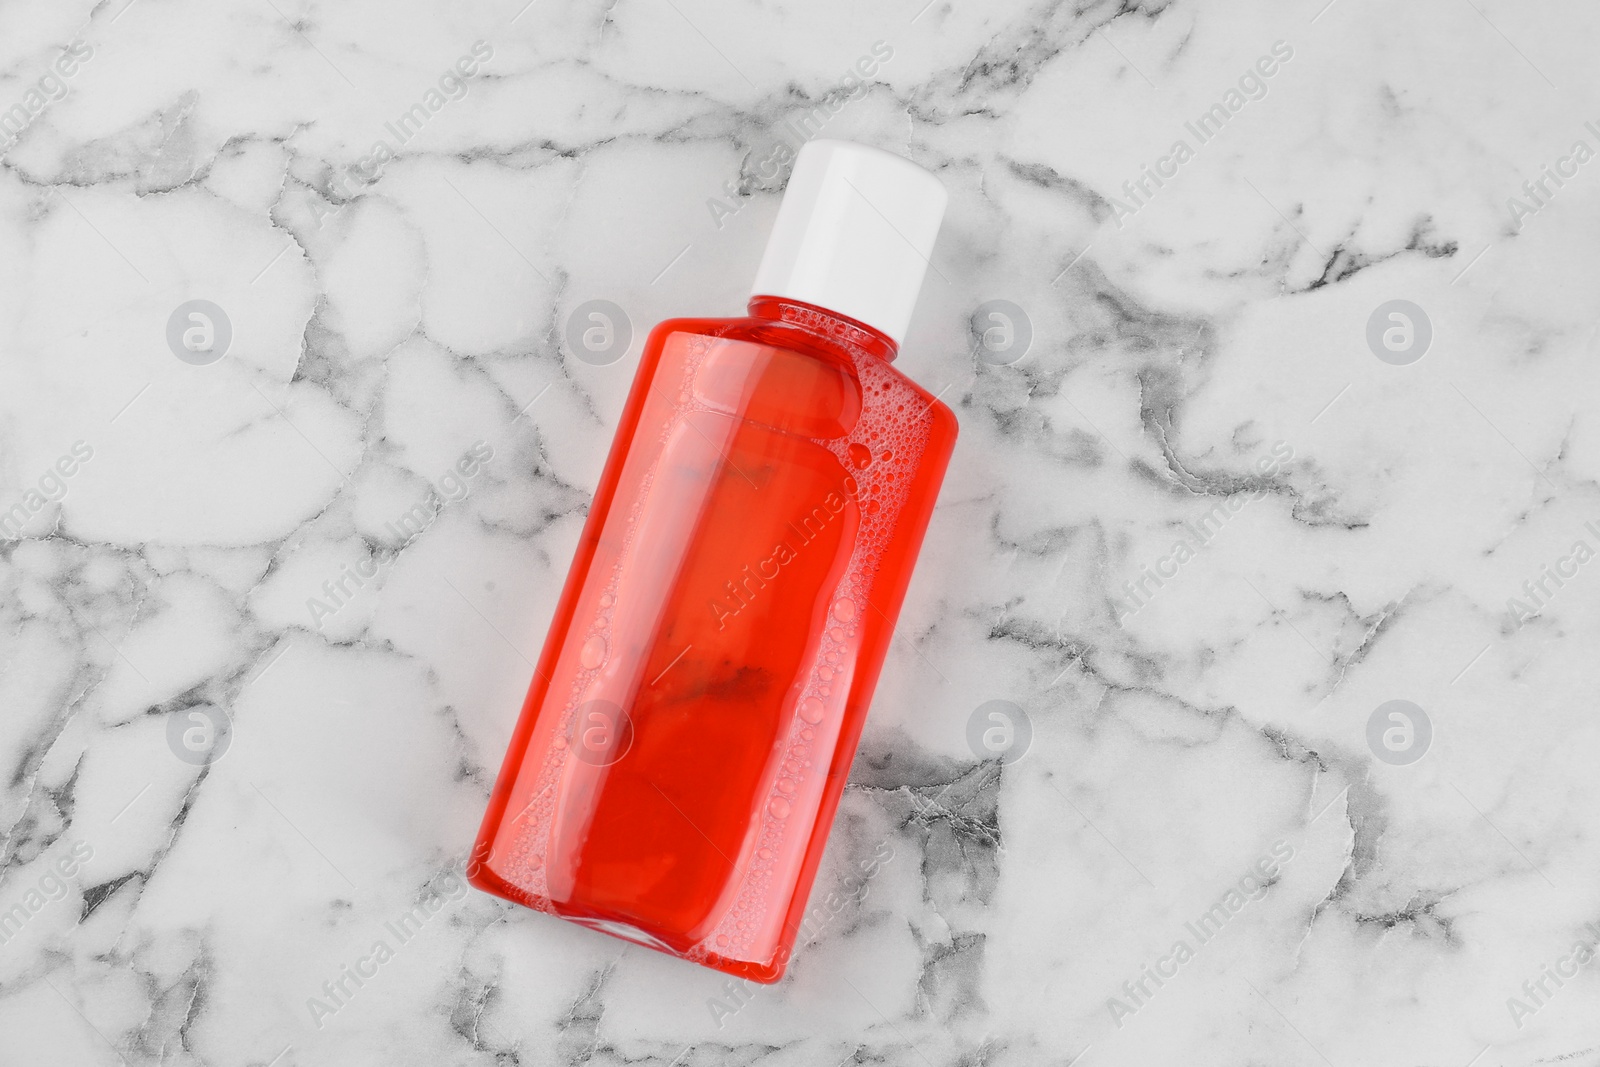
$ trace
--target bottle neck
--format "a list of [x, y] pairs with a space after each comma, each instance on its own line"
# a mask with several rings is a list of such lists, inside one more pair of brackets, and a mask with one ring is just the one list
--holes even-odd
[[816, 337], [861, 351], [888, 362], [896, 357], [898, 346], [888, 336], [865, 324], [822, 307], [786, 298], [757, 295], [750, 298], [748, 309], [751, 317], [780, 322]]

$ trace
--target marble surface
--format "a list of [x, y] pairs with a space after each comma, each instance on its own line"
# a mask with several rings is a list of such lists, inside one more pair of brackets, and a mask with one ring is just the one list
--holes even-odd
[[[1600, 109], [1591, 56], [1600, 18], [1593, 5], [1470, 0], [1109, 4], [654, 0], [437, 3], [65, 0], [0, 11], [0, 743], [0, 1064], [1008, 1064], [1579, 1065], [1600, 1063], [1600, 779], [1595, 770], [1600, 511], [1595, 289], [1600, 273]], [[817, 886], [830, 907], [779, 986], [743, 992], [717, 975], [467, 891], [459, 876], [647, 329], [667, 315], [739, 313], [784, 179], [778, 146], [810, 132], [876, 143], [938, 171], [952, 206], [900, 367], [952, 404], [963, 432]], [[564, 339], [573, 308], [595, 299], [624, 309], [629, 348], [608, 366], [573, 358]], [[1003, 757], [967, 740], [999, 707], [1016, 729]]]

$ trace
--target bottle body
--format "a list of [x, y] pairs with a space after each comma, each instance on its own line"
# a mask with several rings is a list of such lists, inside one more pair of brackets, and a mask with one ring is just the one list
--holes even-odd
[[479, 889], [749, 979], [775, 982], [787, 964], [898, 612], [957, 432], [950, 410], [888, 365], [895, 346], [875, 330], [798, 302], [756, 297], [750, 318], [669, 320], [651, 332], [526, 702], [480, 832], [470, 876]]

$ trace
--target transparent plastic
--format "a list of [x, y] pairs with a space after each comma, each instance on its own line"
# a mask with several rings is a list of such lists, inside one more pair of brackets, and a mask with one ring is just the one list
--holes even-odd
[[909, 579], [958, 431], [948, 407], [890, 366], [896, 346], [878, 331], [811, 305], [758, 295], [745, 319], [669, 319], [650, 334], [538, 665], [481, 828], [469, 874], [473, 885], [507, 899], [747, 979], [776, 982], [788, 962]]

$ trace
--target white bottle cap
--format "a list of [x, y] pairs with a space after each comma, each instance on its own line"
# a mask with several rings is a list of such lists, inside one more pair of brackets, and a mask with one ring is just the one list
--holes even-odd
[[792, 299], [818, 306], [871, 326], [899, 345], [909, 324], [947, 202], [947, 192], [935, 176], [900, 156], [852, 142], [822, 139], [808, 142], [799, 152], [753, 285], [753, 295]]

